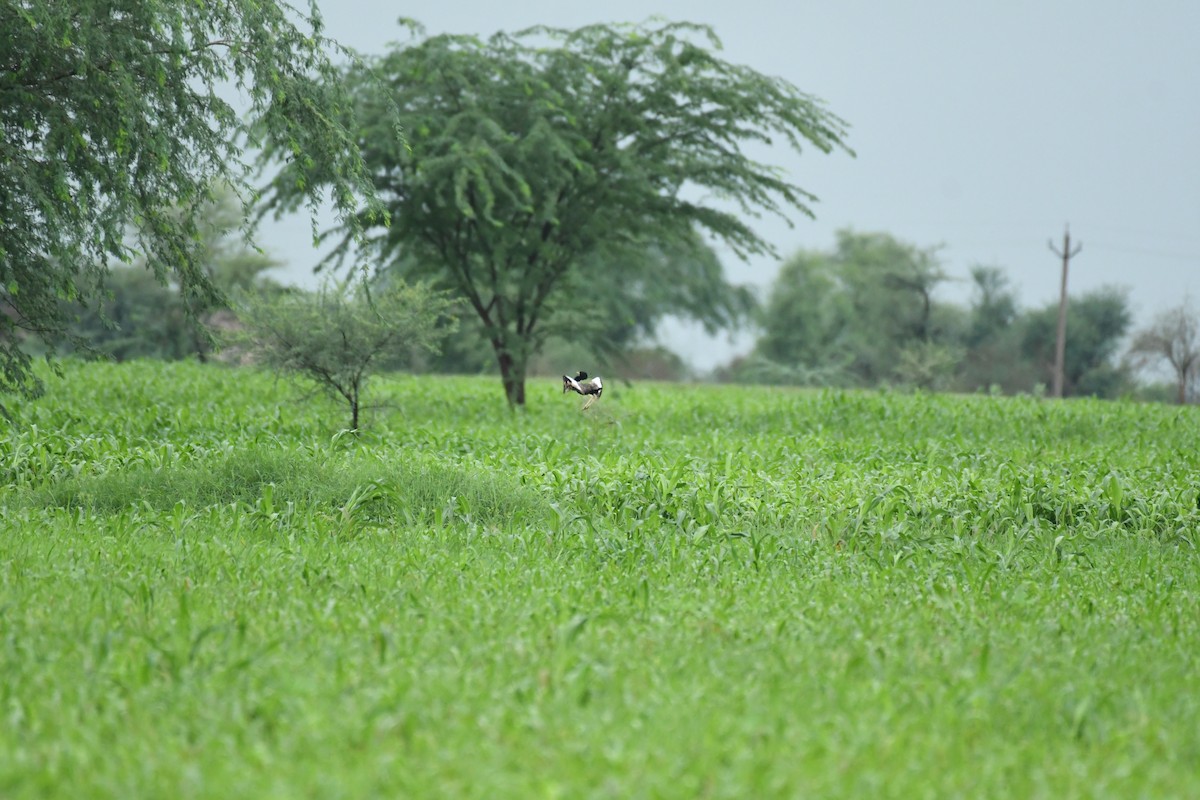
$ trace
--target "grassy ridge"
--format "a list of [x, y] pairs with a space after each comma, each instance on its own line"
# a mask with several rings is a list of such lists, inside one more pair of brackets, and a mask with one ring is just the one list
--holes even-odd
[[1193, 409], [1019, 399], [614, 385], [586, 416], [551, 383], [532, 385], [533, 413], [512, 418], [490, 381], [397, 378], [380, 384], [384, 402], [362, 438], [337, 433], [338, 409], [305, 402], [266, 375], [186, 365], [75, 366], [47, 400], [20, 410], [26, 425], [0, 444], [0, 610], [0, 796], [88, 796], [635, 796], [1193, 796], [1200, 787], [1200, 701], [1191, 690], [1200, 623], [1200, 572], [1195, 551], [1199, 417]]

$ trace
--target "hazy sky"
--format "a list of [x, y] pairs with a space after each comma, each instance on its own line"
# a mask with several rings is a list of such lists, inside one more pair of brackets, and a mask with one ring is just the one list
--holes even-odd
[[[940, 245], [943, 268], [961, 280], [976, 263], [1005, 267], [1027, 307], [1056, 301], [1061, 267], [1046, 241], [1061, 242], [1065, 223], [1084, 248], [1071, 267], [1072, 294], [1108, 284], [1128, 287], [1139, 323], [1190, 293], [1200, 299], [1200, 2], [1193, 0], [986, 1], [748, 0], [717, 2], [527, 0], [408, 3], [389, 0], [320, 0], [330, 36], [364, 53], [379, 53], [402, 35], [394, 20], [401, 15], [419, 19], [431, 33], [514, 31], [537, 23], [570, 28], [593, 22], [641, 22], [653, 16], [711, 24], [724, 44], [724, 58], [788, 80], [819, 98], [850, 124], [849, 144], [858, 155], [780, 152], [773, 160], [818, 198], [815, 221], [799, 217], [794, 226], [764, 218], [758, 230], [785, 256], [798, 249], [832, 249], [837, 229], [886, 232], [920, 247]], [[289, 274], [304, 281], [314, 262], [307, 219], [295, 219], [263, 229], [262, 245], [291, 265]], [[700, 341], [694, 331], [673, 326], [664, 332], [663, 341], [705, 369], [748, 347], [749, 339]], [[725, 267], [732, 280], [767, 288], [779, 262], [761, 258], [747, 264], [729, 256]], [[944, 288], [943, 298], [966, 301], [967, 285], [962, 281]]]

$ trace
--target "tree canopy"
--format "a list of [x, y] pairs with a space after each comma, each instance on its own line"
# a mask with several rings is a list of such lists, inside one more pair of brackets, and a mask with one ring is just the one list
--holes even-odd
[[[494, 350], [509, 403], [523, 406], [527, 361], [551, 332], [583, 334], [607, 326], [614, 307], [680, 313], [717, 325], [744, 305], [713, 267], [707, 242], [721, 241], [739, 256], [772, 251], [750, 224], [760, 214], [811, 214], [812, 196], [779, 170], [748, 155], [746, 145], [780, 142], [794, 149], [844, 150], [845, 125], [823, 103], [786, 82], [719, 59], [719, 42], [709, 27], [684, 23], [650, 25], [593, 25], [574, 31], [540, 28], [482, 39], [469, 36], [420, 36], [349, 72], [370, 180], [390, 212], [391, 228], [372, 227], [379, 221], [360, 217], [357, 224], [373, 230], [372, 244], [407, 276], [431, 277], [460, 294], [475, 312]], [[284, 209], [295, 203], [298, 165], [289, 164], [272, 184], [272, 201]], [[394, 104], [405, 121], [406, 143], [394, 136], [387, 111]]]
[[906, 244], [887, 234], [838, 231], [836, 249], [831, 253], [799, 252], [785, 263], [771, 290], [762, 320], [763, 334], [757, 345], [757, 354], [775, 363], [794, 364], [817, 374], [843, 373], [850, 382], [869, 386], [894, 378], [906, 346], [925, 349], [940, 336], [933, 292], [945, 278], [933, 249]]
[[[323, 188], [349, 224], [382, 222], [352, 136], [352, 109], [343, 97], [330, 54], [337, 46], [324, 36], [315, 1], [304, 12], [273, 0], [230, 0], [218, 3], [178, 3], [167, 0], [9, 0], [0, 11], [0, 204], [6, 218], [0, 229], [0, 391], [37, 391], [25, 338], [41, 338], [52, 350], [70, 323], [71, 309], [101, 299], [110, 264], [142, 260], [162, 282], [171, 277], [188, 296], [211, 297], [217, 293], [204, 267], [206, 249], [199, 222], [216, 186], [232, 185], [246, 205], [253, 201], [253, 166], [244, 154], [250, 147], [291, 161], [295, 190], [316, 206], [323, 192], [305, 177], [319, 171]], [[384, 127], [386, 114], [378, 114], [374, 124]]]
[[756, 345], [757, 354], [773, 362], [798, 364], [810, 369], [845, 368], [850, 362], [849, 344], [851, 308], [831, 259], [824, 254], [813, 251], [800, 251], [784, 262], [774, 282], [761, 314], [762, 334]]
[[1019, 305], [1017, 291], [1004, 269], [994, 265], [975, 265], [970, 269], [971, 293], [970, 306], [965, 310], [966, 324], [962, 340], [964, 355], [959, 371], [958, 388], [969, 391], [979, 390], [1016, 392], [1034, 390], [1042, 375], [1042, 369], [1022, 355], [1021, 340], [1025, 321]]

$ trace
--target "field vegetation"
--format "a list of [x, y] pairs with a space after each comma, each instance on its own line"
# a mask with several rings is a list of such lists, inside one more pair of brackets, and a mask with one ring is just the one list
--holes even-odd
[[43, 398], [11, 405], [16, 421], [0, 444], [0, 797], [34, 797], [947, 797], [1187, 797], [1200, 795], [1200, 695], [1194, 690], [1199, 639], [1200, 409], [1092, 401], [726, 386], [631, 385], [608, 379], [603, 400], [584, 415], [553, 381], [531, 380], [528, 413], [511, 413], [492, 379], [381, 376], [361, 434], [341, 432], [342, 409], [260, 371], [187, 363], [66, 364]]

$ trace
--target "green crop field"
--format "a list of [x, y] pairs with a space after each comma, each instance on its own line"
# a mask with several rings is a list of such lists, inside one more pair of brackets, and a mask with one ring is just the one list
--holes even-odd
[[0, 798], [319, 798], [1200, 797], [1200, 557], [1200, 409], [1079, 401], [618, 383], [587, 413], [552, 380], [531, 383], [529, 414], [510, 414], [496, 379], [382, 378], [362, 436], [340, 432], [346, 411], [264, 373], [190, 364], [68, 365], [41, 401], [10, 404], [20, 422], [0, 442]]

